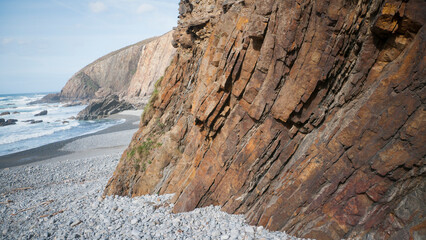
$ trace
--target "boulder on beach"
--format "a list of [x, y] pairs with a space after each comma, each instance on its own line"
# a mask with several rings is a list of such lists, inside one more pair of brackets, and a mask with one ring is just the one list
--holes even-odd
[[1, 114], [0, 112], [0, 116], [9, 115], [10, 115], [10, 112], [2, 112]]
[[42, 116], [47, 115], [48, 111], [46, 110], [41, 111], [40, 113], [33, 115], [36, 116]]

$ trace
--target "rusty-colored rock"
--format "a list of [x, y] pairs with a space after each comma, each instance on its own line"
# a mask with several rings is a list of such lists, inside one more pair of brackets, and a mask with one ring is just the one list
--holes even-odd
[[426, 3], [422, 0], [398, 1], [394, 0], [352, 1], [341, 0], [323, 1], [280, 1], [276, 0], [258, 1], [195, 1], [183, 0], [180, 5], [180, 20], [174, 35], [174, 44], [178, 50], [159, 87], [159, 92], [143, 117], [140, 128], [122, 158], [104, 193], [134, 196], [149, 193], [175, 193], [175, 211], [180, 212], [214, 204], [231, 213], [245, 214], [250, 223], [264, 226], [272, 230], [281, 230], [300, 237], [312, 237], [320, 239], [358, 238], [373, 239], [420, 239], [425, 236], [426, 192], [425, 169], [426, 141], [425, 94]]

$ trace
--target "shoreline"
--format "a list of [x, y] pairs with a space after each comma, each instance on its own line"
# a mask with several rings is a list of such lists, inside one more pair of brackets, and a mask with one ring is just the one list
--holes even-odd
[[15, 167], [28, 164], [51, 159], [66, 156], [77, 152], [79, 151], [67, 151], [62, 149], [68, 144], [70, 144], [79, 140], [99, 135], [126, 131], [131, 130], [137, 131], [142, 111], [140, 110], [133, 111], [126, 111], [116, 114], [110, 116], [106, 119], [125, 119], [125, 123], [118, 124], [107, 128], [97, 132], [84, 135], [52, 143], [35, 148], [23, 151], [2, 156], [0, 156], [0, 169]]
[[[127, 128], [123, 124], [115, 129], [110, 129], [102, 133], [80, 138], [63, 145], [74, 153], [58, 157], [10, 168], [0, 169], [0, 239], [136, 239], [227, 239], [232, 240], [255, 239], [279, 239], [298, 240], [282, 232], [271, 232], [263, 228], [248, 225], [243, 215], [232, 215], [224, 212], [217, 206], [199, 208], [189, 212], [173, 214], [173, 208], [172, 195], [146, 195], [137, 197], [121, 196], [103, 196], [103, 191], [116, 168], [123, 151], [127, 146], [136, 129], [120, 131], [115, 130]], [[132, 126], [132, 121], [127, 121]]]
[[[297, 240], [283, 232], [271, 232], [263, 228], [248, 225], [243, 215], [233, 215], [223, 212], [220, 207], [210, 206], [183, 213], [173, 214], [172, 195], [146, 195], [132, 198], [128, 196], [103, 196], [104, 189], [116, 168], [124, 151], [128, 146], [132, 137], [138, 129], [140, 114], [127, 115], [123, 113], [111, 117], [115, 119], [125, 118], [126, 122], [101, 131], [20, 153], [26, 158], [30, 154], [35, 156], [32, 161], [26, 161], [15, 167], [0, 169], [0, 239], [227, 239], [231, 240], [256, 239], [280, 239]], [[60, 155], [56, 157], [49, 156], [45, 158], [41, 156], [53, 153]], [[38, 161], [35, 157], [42, 157]]]

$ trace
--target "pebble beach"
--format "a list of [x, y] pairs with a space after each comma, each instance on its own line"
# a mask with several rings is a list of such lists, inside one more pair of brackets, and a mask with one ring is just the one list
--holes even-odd
[[283, 232], [271, 232], [261, 227], [255, 227], [247, 224], [242, 215], [233, 215], [222, 212], [219, 207], [210, 206], [185, 213], [173, 214], [172, 210], [171, 195], [148, 195], [134, 198], [115, 196], [102, 197], [103, 190], [119, 161], [121, 154], [127, 146], [137, 126], [135, 122], [135, 129], [128, 129], [83, 137], [66, 143], [62, 148], [67, 154], [54, 158], [14, 167], [0, 169], [0, 239], [225, 239], [299, 239], [290, 236]]

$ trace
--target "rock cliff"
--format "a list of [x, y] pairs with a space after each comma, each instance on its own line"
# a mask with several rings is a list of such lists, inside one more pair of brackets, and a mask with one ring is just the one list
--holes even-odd
[[170, 64], [176, 51], [172, 44], [173, 36], [173, 32], [169, 32], [161, 37], [156, 39], [144, 46], [140, 56], [137, 69], [130, 82], [124, 98], [128, 101], [136, 105], [146, 105], [154, 90], [155, 84], [163, 75], [166, 69]]
[[230, 213], [244, 214], [250, 223], [265, 226], [269, 229], [285, 231], [296, 236], [323, 239], [358, 238], [371, 239], [421, 239], [426, 233], [425, 164], [426, 144], [425, 75], [426, 2], [422, 0], [399, 1], [391, 0], [353, 1], [343, 0], [263, 0], [181, 0], [179, 25], [174, 34], [174, 45], [178, 48], [177, 53], [158, 86], [142, 118], [140, 127], [105, 189], [105, 193], [134, 196], [150, 193], [175, 193], [175, 212], [186, 211], [213, 204]]
[[42, 101], [50, 102], [53, 101], [74, 101], [78, 100], [87, 101], [93, 99], [102, 99], [113, 94], [117, 95], [129, 102], [139, 106], [146, 104], [147, 100], [139, 97], [150, 95], [154, 89], [153, 85], [164, 73], [165, 69], [170, 63], [175, 51], [172, 45], [172, 39], [173, 31], [158, 37], [151, 38], [113, 52], [96, 60], [82, 69], [71, 77], [59, 94], [49, 94]]
[[116, 93], [120, 93], [125, 89], [127, 89], [133, 76], [137, 69], [138, 63], [143, 47], [148, 43], [155, 39], [155, 38], [139, 42], [135, 44], [113, 52], [96, 60], [79, 71], [70, 78], [60, 93], [60, 101], [81, 100], [89, 100], [95, 98], [104, 97], [113, 92]]

